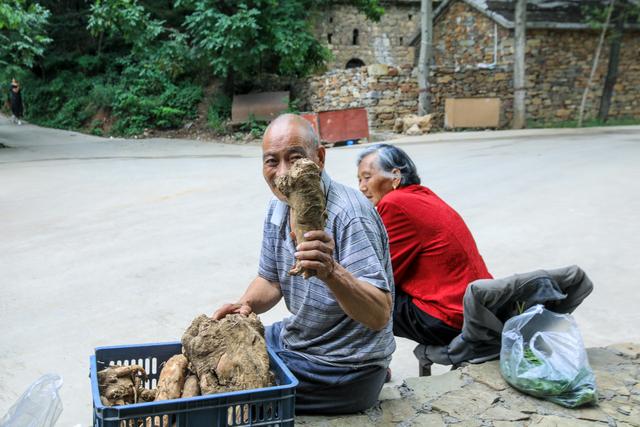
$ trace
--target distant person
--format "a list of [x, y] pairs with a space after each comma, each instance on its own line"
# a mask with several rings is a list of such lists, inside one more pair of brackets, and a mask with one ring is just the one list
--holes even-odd
[[13, 78], [10, 85], [9, 94], [9, 101], [12, 113], [12, 122], [22, 126], [23, 106], [21, 94], [21, 88], [19, 82], [14, 78]]
[[461, 332], [463, 321], [463, 297], [468, 284], [478, 279], [492, 278], [479, 252], [473, 237], [460, 215], [429, 189], [423, 186], [414, 163], [404, 151], [392, 145], [382, 144], [365, 149], [358, 157], [358, 171], [359, 189], [376, 207], [387, 230], [396, 290], [393, 319], [394, 336], [405, 337], [424, 345], [446, 345]]

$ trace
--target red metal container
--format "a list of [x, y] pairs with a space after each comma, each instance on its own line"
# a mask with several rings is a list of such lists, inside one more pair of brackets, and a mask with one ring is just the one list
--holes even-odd
[[321, 142], [333, 143], [351, 140], [369, 139], [369, 133], [367, 113], [366, 109], [362, 108], [349, 109], [321, 112], [317, 113]]
[[318, 116], [317, 113], [316, 113], [310, 112], [312, 113], [301, 113], [300, 116], [310, 122], [316, 133], [316, 134], [320, 135], [319, 128], [318, 120]]

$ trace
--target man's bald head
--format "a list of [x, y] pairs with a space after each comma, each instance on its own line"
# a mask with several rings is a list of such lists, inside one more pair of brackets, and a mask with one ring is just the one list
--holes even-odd
[[318, 136], [311, 124], [306, 120], [300, 116], [295, 114], [287, 113], [279, 116], [271, 122], [265, 131], [263, 139], [263, 151], [266, 143], [270, 144], [278, 141], [294, 139], [303, 143], [310, 151], [315, 151], [320, 146]]
[[325, 155], [325, 149], [320, 143], [317, 135], [310, 123], [300, 116], [293, 114], [284, 114], [275, 119], [267, 128], [264, 134], [262, 147], [263, 155], [263, 174], [265, 179], [272, 191], [280, 200], [285, 201], [284, 197], [277, 189], [275, 185], [275, 178], [284, 175], [295, 161], [301, 158], [308, 158], [318, 165], [321, 171], [324, 167]]

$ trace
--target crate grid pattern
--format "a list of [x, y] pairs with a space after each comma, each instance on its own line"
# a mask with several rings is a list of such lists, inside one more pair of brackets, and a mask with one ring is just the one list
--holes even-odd
[[233, 427], [256, 426], [275, 426], [282, 427], [294, 425], [295, 388], [298, 382], [274, 352], [268, 348], [271, 368], [275, 372], [277, 385], [273, 387], [157, 402], [142, 403], [115, 407], [102, 406], [98, 389], [97, 372], [111, 365], [128, 365], [137, 364], [145, 368], [148, 378], [145, 384], [145, 388], [154, 388], [158, 380], [162, 364], [172, 356], [181, 353], [181, 343], [158, 343], [127, 346], [99, 347], [95, 351], [95, 355], [90, 357], [94, 427], [193, 427], [216, 426]]

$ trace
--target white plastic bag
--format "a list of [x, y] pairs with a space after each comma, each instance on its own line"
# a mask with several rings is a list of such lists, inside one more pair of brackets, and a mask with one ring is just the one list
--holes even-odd
[[504, 325], [500, 358], [500, 366], [502, 375], [509, 384], [526, 393], [549, 400], [563, 406], [571, 408], [597, 402], [595, 377], [590, 367], [581, 335], [573, 318], [567, 314], [558, 314], [545, 309], [543, 305], [535, 305], [522, 314], [509, 319]]
[[8, 411], [0, 421], [0, 427], [53, 427], [62, 411], [62, 402], [59, 395], [59, 390], [64, 382], [58, 374], [46, 374], [41, 377], [32, 384], [29, 387]]

